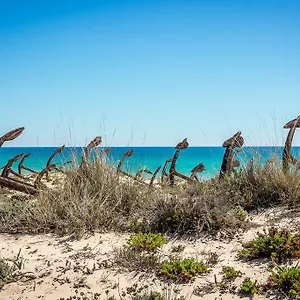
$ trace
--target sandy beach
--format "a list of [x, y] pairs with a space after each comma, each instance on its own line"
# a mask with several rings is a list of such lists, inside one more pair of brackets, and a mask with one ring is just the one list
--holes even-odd
[[[17, 272], [16, 281], [6, 285], [0, 293], [0, 300], [15, 300], [36, 299], [55, 300], [63, 299], [83, 293], [90, 296], [100, 294], [100, 299], [128, 299], [139, 291], [153, 291], [166, 292], [170, 295], [180, 295], [187, 299], [240, 299], [240, 295], [234, 292], [241, 283], [244, 277], [248, 277], [262, 284], [267, 280], [269, 261], [264, 259], [249, 263], [243, 262], [237, 259], [237, 251], [242, 248], [242, 244], [254, 238], [256, 234], [273, 225], [284, 228], [288, 226], [290, 230], [299, 227], [300, 217], [300, 211], [283, 211], [279, 209], [271, 209], [258, 213], [253, 213], [248, 216], [253, 228], [243, 233], [242, 230], [231, 240], [222, 235], [218, 237], [204, 236], [198, 238], [180, 239], [171, 238], [162, 248], [159, 254], [162, 259], [175, 254], [171, 252], [175, 246], [182, 245], [184, 250], [176, 255], [182, 258], [189, 257], [206, 260], [211, 253], [217, 253], [217, 265], [211, 267], [211, 272], [201, 276], [197, 276], [194, 281], [188, 284], [176, 284], [166, 281], [152, 273], [147, 273], [142, 270], [135, 272], [129, 272], [115, 265], [114, 260], [115, 251], [125, 246], [130, 234], [105, 233], [86, 236], [79, 240], [75, 240], [71, 237], [58, 237], [51, 234], [43, 235], [18, 235], [0, 234], [0, 256], [8, 258], [16, 256], [21, 249], [21, 256], [24, 260], [24, 267]], [[232, 266], [236, 269], [241, 271], [243, 275], [223, 290], [217, 287], [215, 279], [220, 282], [222, 278], [222, 266]], [[253, 299], [266, 299], [263, 295], [255, 295]]]

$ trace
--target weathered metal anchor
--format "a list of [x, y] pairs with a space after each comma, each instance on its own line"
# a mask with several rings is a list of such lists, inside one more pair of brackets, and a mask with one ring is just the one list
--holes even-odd
[[169, 172], [170, 184], [172, 186], [174, 186], [175, 182], [175, 176], [186, 180], [187, 182], [191, 183], [194, 181], [189, 177], [176, 171], [176, 162], [178, 158], [180, 151], [188, 148], [189, 144], [187, 141], [187, 138], [185, 138], [182, 142], [178, 143], [175, 148], [176, 150], [176, 151], [172, 160], [172, 161]]
[[166, 160], [163, 166], [162, 172], [161, 175], [161, 181], [163, 184], [166, 177], [169, 178], [169, 174], [166, 172], [167, 168], [167, 165], [172, 162], [173, 158], [169, 158], [171, 159]]
[[19, 177], [19, 176], [24, 177], [20, 175], [12, 170], [12, 165], [22, 157], [23, 157], [23, 153], [20, 154], [16, 155], [15, 157], [11, 158], [3, 168], [3, 170], [1, 176], [4, 177], [8, 178], [10, 173], [11, 173]]
[[28, 158], [31, 154], [32, 153], [27, 153], [29, 154], [24, 155], [21, 159], [18, 165], [18, 171], [19, 175], [22, 175], [22, 171], [23, 169], [30, 172], [34, 174], [36, 174], [40, 173], [32, 169], [25, 166], [24, 167], [24, 162], [26, 158]]
[[291, 153], [292, 143], [296, 129], [300, 127], [300, 117], [299, 115], [296, 119], [292, 120], [286, 124], [285, 124], [284, 128], [286, 129], [290, 129], [286, 140], [283, 155], [283, 168], [284, 172], [288, 172], [289, 170], [289, 164], [293, 164], [297, 169], [300, 169], [300, 163]]
[[191, 174], [190, 178], [194, 180], [199, 181], [198, 176], [197, 178], [197, 173], [200, 173], [206, 170], [204, 164], [202, 163], [200, 163], [191, 170]]
[[[9, 161], [3, 169], [4, 169], [1, 176], [0, 177], [0, 186], [3, 187], [14, 190], [29, 194], [35, 194], [39, 191], [32, 185], [12, 178], [8, 178], [9, 172], [11, 172], [11, 167], [14, 162], [18, 160], [22, 156], [18, 155], [17, 155]], [[16, 129], [12, 130], [0, 137], [0, 148], [4, 143], [5, 142], [10, 141], [15, 139], [16, 138], [20, 135], [21, 135], [24, 130], [24, 126]]]
[[[234, 168], [239, 166], [240, 162], [238, 160], [234, 160], [236, 155], [240, 150], [244, 143], [244, 140], [242, 136], [240, 131], [234, 135], [223, 143], [222, 147], [225, 147], [226, 149], [223, 159], [219, 177], [222, 178], [227, 174], [230, 175], [234, 170]], [[239, 148], [236, 151], [235, 148]]]
[[100, 145], [102, 141], [102, 137], [100, 136], [98, 136], [92, 140], [87, 146], [82, 156], [80, 167], [81, 168], [85, 166], [89, 158], [90, 153], [92, 149], [92, 148], [96, 147]]

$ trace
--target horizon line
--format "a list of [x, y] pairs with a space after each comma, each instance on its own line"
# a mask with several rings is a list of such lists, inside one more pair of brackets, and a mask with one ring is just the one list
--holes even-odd
[[[121, 145], [117, 145], [119, 146], [99, 146], [95, 148], [146, 148], [175, 148], [175, 146], [174, 145], [162, 146], [157, 145], [153, 146], [147, 145], [125, 145], [127, 146]], [[4, 145], [0, 148], [57, 148], [62, 146], [62, 145], [42, 146], [18, 146], [12, 145], [14, 146], [8, 146]], [[196, 145], [192, 146], [187, 147], [189, 148], [225, 148], [221, 146], [223, 145]], [[284, 147], [284, 145], [244, 145], [246, 146], [242, 146], [242, 148], [257, 147], [274, 147], [272, 148]], [[85, 148], [88, 146], [64, 146], [67, 148]], [[300, 147], [300, 145], [293, 145], [293, 147]]]

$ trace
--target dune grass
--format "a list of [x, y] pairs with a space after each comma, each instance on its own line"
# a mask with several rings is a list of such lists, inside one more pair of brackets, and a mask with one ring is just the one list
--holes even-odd
[[0, 204], [0, 232], [25, 232], [29, 233], [44, 232], [54, 232], [60, 234], [75, 234], [79, 236], [84, 233], [107, 230], [161, 233], [177, 233], [181, 234], [209, 232], [225, 229], [245, 228], [247, 224], [247, 212], [258, 207], [267, 207], [277, 205], [288, 205], [293, 206], [300, 203], [300, 176], [296, 170], [286, 174], [278, 163], [262, 165], [251, 162], [232, 176], [228, 176], [221, 180], [217, 178], [191, 185], [183, 183], [174, 187], [150, 188], [116, 173], [115, 169], [99, 159], [87, 162], [83, 167], [76, 166], [66, 171], [65, 175], [59, 180], [62, 184], [57, 185], [55, 189], [45, 189], [37, 197], [25, 199], [21, 198], [2, 200]]

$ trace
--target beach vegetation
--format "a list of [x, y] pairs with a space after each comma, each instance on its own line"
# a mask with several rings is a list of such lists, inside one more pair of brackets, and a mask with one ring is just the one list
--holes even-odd
[[300, 267], [296, 266], [290, 267], [283, 267], [277, 266], [273, 271], [272, 269], [272, 273], [269, 278], [265, 287], [269, 289], [270, 288], [284, 293], [289, 295], [289, 299], [290, 297], [294, 297], [296, 298], [300, 296]]
[[256, 279], [254, 282], [249, 278], [245, 278], [241, 285], [240, 284], [240, 289], [241, 293], [248, 295], [252, 295], [252, 296], [258, 293], [258, 285]]
[[237, 271], [234, 267], [228, 266], [223, 266], [222, 268], [222, 272], [221, 272], [223, 275], [222, 281], [233, 281], [237, 278], [242, 276], [242, 272], [238, 270]]
[[6, 284], [13, 281], [14, 275], [15, 272], [22, 269], [24, 266], [25, 259], [21, 256], [21, 251], [20, 249], [17, 256], [11, 259], [0, 258], [0, 292], [4, 285]]
[[127, 246], [125, 246], [119, 249], [115, 249], [114, 254], [113, 260], [113, 264], [120, 268], [130, 271], [134, 271], [155, 272], [159, 270], [161, 258], [156, 252], [151, 251], [153, 252], [137, 251]]
[[154, 291], [150, 291], [152, 292], [146, 292], [142, 294], [136, 295], [131, 298], [131, 300], [182, 300], [186, 299], [182, 296], [172, 295], [170, 295], [166, 293], [162, 293]]
[[206, 273], [210, 271], [206, 265], [203, 261], [198, 261], [193, 258], [187, 258], [183, 259], [173, 259], [166, 261], [162, 262], [161, 269], [161, 275], [167, 278], [177, 282], [183, 283], [188, 282], [196, 276], [200, 274]]
[[150, 252], [155, 251], [162, 246], [167, 243], [167, 239], [160, 233], [157, 234], [153, 233], [144, 233], [140, 232], [137, 234], [130, 235], [129, 241], [128, 242], [128, 246], [132, 249], [136, 251], [145, 251]]
[[214, 178], [194, 184], [175, 185], [174, 189], [169, 186], [152, 189], [118, 173], [109, 163], [98, 158], [87, 162], [81, 167], [75, 165], [71, 168], [67, 169], [60, 176], [60, 184], [52, 188], [40, 191], [37, 196], [23, 199], [17, 197], [0, 200], [0, 232], [13, 233], [19, 232], [26, 233], [53, 232], [63, 235], [75, 234], [79, 238], [85, 233], [105, 230], [142, 232], [147, 233], [189, 234], [205, 232], [211, 233], [225, 229], [228, 236], [236, 233], [237, 229], [242, 230], [249, 228], [249, 220], [247, 216], [250, 211], [259, 207], [268, 207], [276, 205], [296, 205], [300, 200], [300, 175], [292, 170], [288, 172], [283, 172], [281, 167], [275, 163], [266, 165], [251, 163], [241, 168], [231, 176], [226, 176], [222, 179]]
[[270, 258], [277, 262], [282, 262], [282, 260], [292, 258], [296, 258], [300, 257], [300, 235], [291, 233], [285, 229], [279, 229], [272, 226], [267, 232], [266, 230], [262, 233], [258, 233], [257, 237], [251, 241], [243, 245], [243, 250], [240, 251], [238, 255], [241, 258], [249, 259], [249, 260], [257, 258], [265, 257]]

